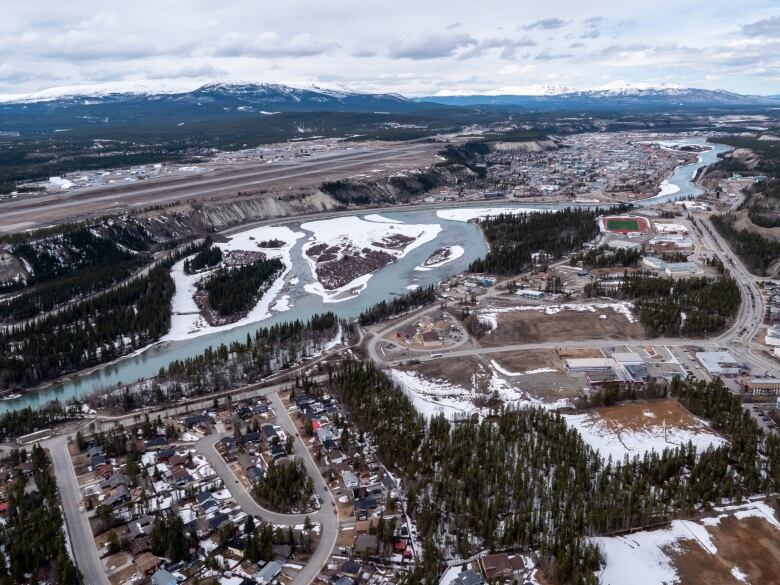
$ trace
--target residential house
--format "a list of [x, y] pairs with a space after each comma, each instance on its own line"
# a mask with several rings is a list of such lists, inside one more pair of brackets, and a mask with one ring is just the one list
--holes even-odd
[[151, 581], [152, 585], [178, 585], [177, 579], [170, 573], [167, 570], [161, 569], [155, 572], [152, 576], [152, 580]]
[[264, 566], [259, 572], [254, 575], [254, 578], [259, 585], [268, 585], [281, 573], [282, 565], [275, 561], [271, 561]]

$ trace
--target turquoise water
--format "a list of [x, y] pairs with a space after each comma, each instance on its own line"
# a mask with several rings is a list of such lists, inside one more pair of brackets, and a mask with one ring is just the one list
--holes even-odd
[[[112, 365], [102, 367], [89, 374], [73, 377], [69, 380], [14, 399], [0, 402], [0, 413], [30, 406], [38, 407], [54, 399], [65, 401], [75, 397], [81, 397], [123, 383], [128, 383], [154, 375], [171, 361], [191, 357], [203, 352], [207, 347], [246, 339], [247, 334], [253, 334], [258, 328], [296, 319], [305, 320], [318, 313], [331, 311], [344, 318], [355, 317], [362, 311], [380, 301], [405, 292], [410, 284], [428, 286], [464, 271], [473, 260], [486, 254], [487, 246], [475, 224], [444, 220], [437, 217], [436, 211], [421, 211], [382, 212], [383, 216], [408, 223], [439, 223], [443, 229], [435, 239], [413, 250], [403, 258], [377, 271], [369, 281], [366, 289], [355, 298], [338, 303], [324, 303], [321, 297], [306, 292], [303, 287], [313, 280], [308, 264], [301, 256], [301, 248], [306, 239], [299, 239], [292, 251], [293, 268], [286, 279], [298, 278], [297, 285], [289, 285], [283, 294], [290, 294], [290, 309], [273, 315], [267, 319], [233, 329], [186, 340], [157, 344], [137, 355], [124, 358]], [[637, 205], [647, 205], [700, 195], [702, 191], [691, 182], [697, 170], [716, 161], [718, 153], [728, 151], [727, 146], [713, 145], [713, 150], [701, 153], [699, 162], [677, 168], [669, 180], [680, 188], [676, 193], [647, 200]], [[466, 250], [463, 256], [438, 268], [427, 271], [414, 271], [415, 267], [421, 265], [435, 249], [446, 245], [460, 245]], [[507, 201], [500, 201], [495, 206], [506, 207], [559, 208], [555, 205], [515, 205]], [[704, 144], [704, 139], [689, 139], [689, 143]], [[294, 228], [298, 224], [280, 221]]]

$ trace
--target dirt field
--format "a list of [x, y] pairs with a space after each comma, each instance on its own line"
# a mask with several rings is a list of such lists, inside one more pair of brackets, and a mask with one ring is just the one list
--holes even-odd
[[502, 353], [492, 355], [491, 358], [503, 368], [510, 371], [524, 371], [548, 368], [563, 369], [564, 365], [562, 361], [555, 350], [543, 349], [532, 350]]
[[481, 363], [479, 359], [475, 358], [459, 358], [457, 359], [446, 359], [423, 362], [419, 364], [406, 367], [404, 369], [410, 371], [415, 372], [426, 378], [433, 379], [442, 379], [453, 384], [469, 387], [471, 384], [473, 376], [479, 372]]
[[[721, 519], [719, 525], [707, 528], [718, 551], [717, 555], [711, 555], [693, 541], [686, 541], [680, 544], [681, 552], [669, 552], [680, 577], [680, 585], [743, 585], [747, 582], [753, 585], [778, 583], [780, 564], [780, 532], [766, 520], [754, 517], [739, 520], [733, 517]], [[745, 576], [745, 581], [739, 581], [731, 571], [736, 568]]]
[[617, 432], [624, 430], [641, 430], [651, 426], [674, 427], [693, 431], [701, 428], [701, 423], [675, 399], [627, 404], [596, 409], [592, 412], [605, 420]]
[[[480, 343], [484, 346], [493, 346], [551, 341], [575, 341], [591, 339], [646, 339], [646, 334], [640, 323], [630, 323], [623, 315], [616, 313], [610, 309], [594, 312], [584, 312], [564, 311], [551, 315], [538, 311], [521, 311], [501, 313], [497, 315], [498, 325], [496, 329], [480, 338]], [[606, 319], [601, 319], [599, 315], [606, 315]]]

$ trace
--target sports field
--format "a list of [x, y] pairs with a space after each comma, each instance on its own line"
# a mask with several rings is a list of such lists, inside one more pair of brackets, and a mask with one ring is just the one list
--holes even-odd
[[640, 226], [638, 221], [633, 219], [607, 219], [607, 227], [609, 230], [632, 231], [640, 231]]

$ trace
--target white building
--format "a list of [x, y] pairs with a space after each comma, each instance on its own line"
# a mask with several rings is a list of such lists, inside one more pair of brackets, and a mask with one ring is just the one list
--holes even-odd
[[780, 324], [775, 324], [768, 328], [765, 338], [765, 344], [772, 346], [780, 346]]
[[678, 223], [661, 223], [655, 222], [654, 226], [656, 230], [659, 234], [677, 234], [684, 235], [688, 234], [688, 230], [686, 226]]
[[739, 362], [727, 351], [713, 351], [709, 352], [696, 352], [696, 358], [711, 376], [730, 375], [738, 375], [744, 368], [743, 364]]

